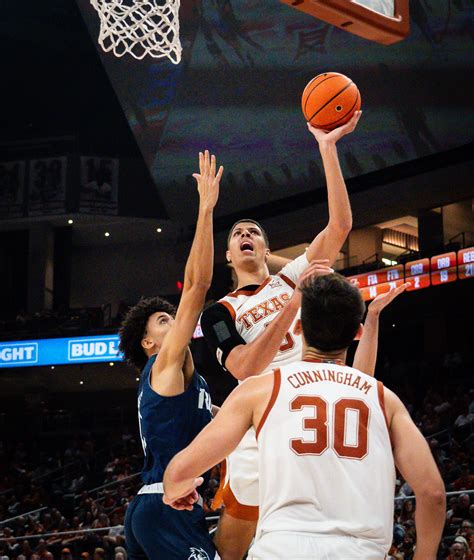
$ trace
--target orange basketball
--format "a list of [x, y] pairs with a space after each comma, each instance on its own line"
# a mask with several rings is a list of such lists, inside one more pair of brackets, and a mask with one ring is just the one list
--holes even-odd
[[360, 110], [361, 104], [361, 97], [358, 88], [349, 78], [342, 74], [333, 72], [327, 72], [317, 76], [310, 81], [305, 88], [302, 95], [302, 107], [303, 113], [307, 121], [314, 127], [327, 130], [331, 130], [348, 122], [356, 110]]

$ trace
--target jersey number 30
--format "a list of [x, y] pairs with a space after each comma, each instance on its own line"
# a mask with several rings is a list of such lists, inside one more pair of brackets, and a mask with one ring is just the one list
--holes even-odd
[[[368, 434], [369, 408], [365, 402], [359, 399], [344, 398], [336, 402], [333, 406], [333, 427], [332, 447], [339, 457], [351, 459], [361, 459], [366, 456], [368, 449]], [[329, 448], [328, 404], [323, 398], [316, 396], [299, 396], [294, 398], [290, 404], [290, 410], [295, 413], [306, 407], [314, 408], [314, 416], [303, 418], [303, 430], [314, 432], [313, 441], [308, 441], [300, 438], [290, 439], [290, 448], [298, 455], [321, 455]]]

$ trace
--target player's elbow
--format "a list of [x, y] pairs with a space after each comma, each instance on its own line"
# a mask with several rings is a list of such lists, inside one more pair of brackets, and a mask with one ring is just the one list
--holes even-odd
[[187, 478], [187, 470], [189, 470], [188, 466], [181, 456], [178, 454], [170, 463], [167, 468], [165, 474], [165, 483], [178, 484]]
[[225, 366], [227, 370], [231, 373], [233, 377], [239, 381], [241, 381], [245, 380], [248, 376], [247, 374], [246, 376], [245, 368], [240, 365], [231, 363], [229, 364], [229, 360], [227, 360]]
[[229, 354], [229, 355], [225, 363], [225, 368], [239, 381], [243, 381], [249, 377], [253, 376], [258, 374], [260, 372], [254, 372], [248, 363], [248, 360], [238, 352], [234, 352], [238, 347]]
[[427, 493], [427, 498], [432, 504], [434, 508], [440, 509], [444, 512], [446, 508], [446, 496], [444, 487], [441, 483], [437, 485], [432, 487]]
[[339, 239], [343, 244], [352, 229], [352, 215], [347, 215], [349, 216], [339, 218], [335, 220], [330, 221], [329, 227], [330, 227], [332, 237]]
[[211, 279], [197, 279], [192, 282], [192, 286], [194, 290], [208, 291], [211, 285]]
[[445, 511], [446, 505], [446, 497], [444, 485], [441, 478], [435, 477], [431, 480], [425, 480], [423, 486], [415, 491], [415, 495], [417, 499], [422, 498], [424, 502], [434, 509]]
[[183, 292], [186, 291], [192, 294], [195, 298], [200, 299], [205, 298], [209, 289], [211, 285], [211, 281], [199, 279], [197, 280], [190, 280], [184, 284]]
[[240, 368], [233, 372], [232, 371], [232, 375], [239, 381], [243, 381], [252, 376], [257, 374], [249, 372], [249, 370], [245, 368]]

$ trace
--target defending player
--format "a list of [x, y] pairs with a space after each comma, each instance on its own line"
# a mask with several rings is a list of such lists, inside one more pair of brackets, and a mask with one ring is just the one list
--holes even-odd
[[[251, 425], [257, 430], [260, 480], [260, 513], [256, 540], [248, 556], [253, 560], [323, 558], [327, 560], [383, 560], [392, 542], [395, 477], [394, 462], [414, 491], [417, 503], [416, 526], [417, 542], [414, 560], [435, 560], [445, 519], [445, 501], [444, 486], [428, 446], [398, 397], [372, 377], [345, 365], [347, 348], [356, 335], [360, 334], [364, 306], [358, 289], [337, 273], [305, 281], [302, 290], [301, 320], [296, 327], [303, 332], [303, 358], [265, 375], [249, 378], [231, 394], [212, 423], [204, 429], [191, 445], [175, 457], [164, 474], [165, 502], [180, 507], [190, 507], [195, 489], [202, 481], [198, 476], [231, 452]], [[189, 501], [183, 506], [178, 501], [184, 497]]]
[[[314, 266], [328, 268], [333, 264], [352, 226], [352, 215], [348, 196], [338, 159], [336, 144], [340, 139], [354, 130], [361, 116], [359, 110], [347, 124], [328, 132], [308, 126], [318, 143], [325, 171], [328, 195], [329, 220], [326, 228], [317, 235], [305, 253], [284, 267], [278, 275], [270, 277], [266, 261], [270, 251], [267, 237], [262, 227], [254, 220], [240, 220], [231, 228], [228, 238], [227, 260], [233, 264], [238, 280], [237, 290], [222, 299], [203, 313], [201, 323], [205, 337], [222, 365], [240, 381], [251, 375], [259, 374], [300, 358], [302, 345], [301, 339], [293, 330], [299, 307], [299, 300], [292, 297], [297, 280], [313, 260], [318, 259]], [[225, 509], [220, 519], [215, 541], [223, 560], [237, 560], [243, 557], [254, 535], [258, 513], [258, 478], [255, 433], [251, 429], [240, 445], [227, 460], [222, 495]], [[378, 316], [375, 310], [367, 316], [366, 324], [367, 328], [356, 354], [354, 366], [368, 373], [373, 373], [375, 366]]]
[[211, 282], [213, 263], [213, 210], [218, 198], [219, 184], [223, 170], [222, 165], [216, 175], [216, 159], [207, 152], [199, 154], [200, 173], [195, 175], [199, 193], [199, 211], [195, 236], [186, 266], [182, 296], [175, 317], [172, 305], [159, 298], [150, 298], [141, 301], [129, 311], [120, 329], [120, 347], [127, 361], [142, 371], [138, 393], [138, 410], [140, 434], [145, 458], [142, 474], [144, 485], [126, 511], [125, 532], [128, 555], [131, 560], [186, 560], [190, 558], [211, 559], [218, 558], [204, 520], [204, 511], [199, 505], [192, 511], [176, 511], [163, 504], [162, 477], [167, 464], [176, 453], [188, 445], [211, 419], [211, 400], [206, 382], [195, 370], [191, 353], [188, 346], [204, 303], [206, 294]]

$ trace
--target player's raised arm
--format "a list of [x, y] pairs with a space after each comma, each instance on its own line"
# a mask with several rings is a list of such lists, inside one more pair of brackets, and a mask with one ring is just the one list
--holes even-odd
[[[163, 501], [176, 509], [192, 509], [192, 497], [194, 489], [203, 482], [199, 475], [205, 472], [228, 456], [237, 446], [250, 426], [254, 423], [254, 412], [257, 407], [263, 408], [268, 401], [273, 387], [273, 373], [259, 378], [250, 379], [235, 389], [225, 401], [216, 417], [199, 434], [190, 445], [175, 456], [169, 464], [165, 472], [163, 480], [165, 492]], [[190, 499], [186, 501], [188, 495]]]
[[412, 488], [416, 498], [416, 505], [415, 522], [417, 539], [414, 560], [436, 560], [438, 547], [442, 536], [446, 513], [446, 506], [445, 487], [428, 445], [425, 439], [413, 422], [408, 412], [398, 397], [391, 391], [384, 387], [385, 402], [388, 418], [395, 462], [402, 475]]
[[378, 295], [368, 306], [367, 315], [364, 324], [364, 329], [354, 357], [353, 367], [369, 375], [375, 376], [375, 368], [377, 359], [379, 327], [379, 320], [381, 311], [410, 286], [409, 282], [382, 294]]
[[329, 259], [329, 267], [334, 263], [352, 227], [352, 214], [346, 186], [340, 167], [336, 144], [341, 138], [354, 130], [363, 112], [357, 111], [348, 123], [329, 132], [315, 128], [308, 124], [308, 128], [318, 142], [325, 172], [328, 194], [329, 221], [326, 227], [315, 237], [307, 251], [308, 262], [315, 259]]
[[152, 371], [152, 387], [159, 379], [166, 384], [167, 392], [173, 393], [174, 378], [180, 386], [175, 389], [182, 391], [182, 375], [176, 376], [177, 370], [181, 375], [185, 355], [212, 280], [213, 258], [214, 253], [213, 240], [213, 211], [218, 199], [219, 191], [219, 184], [223, 171], [223, 166], [216, 174], [216, 158], [207, 151], [199, 154], [199, 174], [194, 174], [197, 184], [199, 195], [199, 210], [195, 234], [191, 250], [185, 268], [183, 291], [174, 322], [162, 345]]

